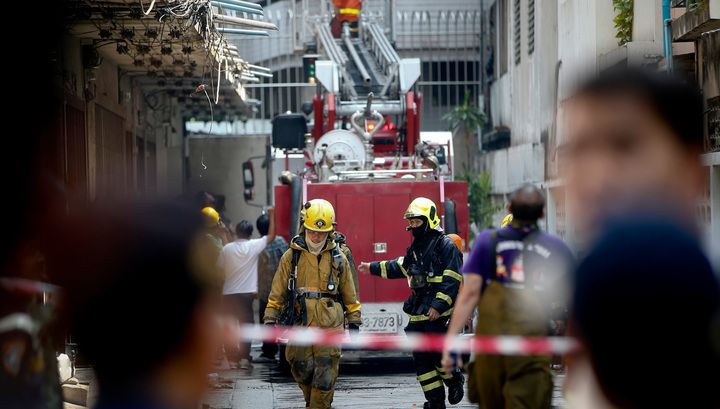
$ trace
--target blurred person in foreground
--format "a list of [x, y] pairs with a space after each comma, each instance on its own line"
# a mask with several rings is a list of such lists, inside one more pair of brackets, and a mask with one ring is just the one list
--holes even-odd
[[[590, 248], [610, 221], [624, 215], [654, 216], [672, 223], [674, 229], [683, 231], [685, 241], [700, 235], [694, 208], [702, 191], [704, 169], [701, 165], [703, 105], [699, 90], [684, 81], [666, 74], [635, 69], [617, 69], [608, 71], [584, 84], [567, 103], [567, 142], [562, 149], [561, 157], [568, 212], [582, 247]], [[576, 407], [638, 407], [640, 401], [615, 388], [619, 385], [607, 379], [628, 380], [623, 374], [645, 372], [627, 384], [638, 385], [637, 393], [675, 398], [677, 393], [703, 394], [702, 388], [685, 384], [688, 373], [706, 379], [701, 373], [685, 367], [696, 363], [685, 359], [686, 350], [672, 349], [667, 337], [644, 339], [640, 329], [649, 328], [637, 320], [656, 320], [655, 316], [636, 315], [637, 308], [663, 310], [668, 302], [687, 313], [687, 319], [672, 320], [670, 315], [663, 319], [665, 331], [673, 337], [687, 334], [691, 338], [706, 329], [695, 327], [698, 322], [693, 311], [676, 302], [687, 294], [665, 294], [663, 269], [656, 279], [639, 270], [638, 276], [649, 278], [643, 289], [626, 290], [626, 282], [606, 265], [607, 274], [600, 280], [606, 301], [627, 298], [626, 293], [636, 293], [638, 306], [627, 314], [609, 315], [616, 321], [614, 326], [606, 327], [598, 321], [575, 313], [577, 327], [587, 349], [567, 357], [568, 375], [565, 384], [569, 401]], [[679, 288], [696, 281], [697, 265], [704, 265], [701, 254], [693, 252], [684, 255], [665, 242], [671, 237], [658, 235], [645, 244], [668, 250], [665, 254], [646, 248], [630, 257], [627, 252], [620, 252], [611, 260], [613, 269], [634, 259], [652, 265], [668, 256], [684, 259], [687, 266], [677, 271], [687, 276], [686, 283], [678, 282]], [[615, 364], [615, 373], [611, 375], [597, 359], [616, 347], [606, 333], [611, 331], [626, 337], [640, 337], [653, 345], [667, 346], [661, 355], [650, 348], [633, 349], [632, 343], [619, 356], [630, 360], [608, 359]], [[662, 356], [675, 358], [683, 365], [682, 374], [674, 375], [677, 371], [648, 370], [663, 362]], [[673, 388], [663, 388], [664, 382], [658, 382], [654, 392], [644, 387], [660, 376], [679, 381]], [[578, 291], [582, 291], [585, 271], [600, 259], [589, 256], [578, 273]], [[657, 361], [645, 371], [636, 363]], [[583, 327], [606, 329], [602, 336]], [[699, 354], [696, 358], [712, 360], [711, 356]], [[602, 401], [602, 395], [612, 399], [612, 403]], [[651, 402], [656, 396], [646, 396], [645, 402]], [[659, 294], [668, 296], [661, 303]], [[634, 234], [647, 233], [644, 228]], [[663, 407], [674, 407], [661, 401]], [[683, 393], [682, 385], [689, 386]]]
[[65, 244], [52, 255], [55, 265], [66, 266], [63, 284], [67, 292], [68, 308], [81, 353], [92, 363], [100, 389], [96, 409], [118, 409], [123, 408], [164, 409], [197, 407], [204, 394], [216, 347], [221, 341], [221, 329], [218, 319], [221, 298], [222, 278], [205, 256], [201, 244], [204, 222], [196, 209], [175, 204], [134, 205], [109, 211], [88, 211], [68, 225]]
[[[484, 230], [476, 240], [468, 261], [463, 267], [464, 281], [449, 326], [442, 361], [444, 371], [449, 372], [453, 367], [451, 344], [477, 306], [478, 311], [476, 334], [488, 336], [497, 335], [540, 336], [557, 335], [559, 328], [563, 327], [568, 278], [574, 258], [562, 239], [539, 231], [538, 220], [544, 216], [545, 198], [541, 190], [528, 183], [512, 193], [509, 208], [513, 217], [507, 226], [496, 230]], [[470, 376], [481, 408], [550, 408], [553, 385], [550, 369], [551, 356], [522, 356], [476, 355]]]
[[[225, 280], [223, 291], [223, 301], [226, 312], [241, 324], [253, 324], [253, 300], [257, 297], [258, 289], [258, 261], [261, 254], [269, 244], [275, 241], [274, 208], [268, 208], [269, 224], [267, 234], [257, 239], [251, 239], [254, 227], [248, 221], [242, 220], [236, 227], [236, 240], [224, 246], [217, 264], [224, 270]], [[240, 369], [248, 370], [252, 368], [250, 350], [251, 342], [241, 342], [239, 346], [234, 342], [225, 346], [229, 360], [237, 362]]]
[[[0, 174], [8, 176], [3, 179], [4, 197], [13, 214], [3, 220], [3, 244], [0, 248], [0, 363], [0, 406], [4, 409], [59, 409], [63, 407], [62, 392], [59, 382], [56, 351], [62, 351], [65, 332], [56, 310], [49, 301], [44, 282], [56, 283], [56, 267], [46, 261], [47, 250], [60, 246], [63, 237], [55, 235], [55, 226], [81, 198], [64, 190], [62, 167], [56, 146], [63, 146], [58, 137], [64, 106], [57, 90], [62, 88], [61, 47], [68, 37], [64, 35], [70, 13], [65, 2], [41, 0], [35, 5], [44, 12], [37, 14], [34, 20], [42, 29], [46, 40], [29, 47], [25, 41], [6, 41], [5, 51], [24, 64], [23, 73], [33, 80], [25, 82], [22, 92], [15, 93], [12, 104], [6, 104], [2, 111], [9, 120], [4, 124], [5, 131], [22, 137], [6, 138], [3, 142], [3, 152], [13, 152], [0, 162]], [[4, 31], [5, 38], [12, 38], [13, 28], [6, 24]]]
[[[663, 218], [639, 215], [632, 218], [622, 218], [613, 222], [580, 265], [576, 273], [572, 313], [572, 331], [582, 344], [602, 394], [617, 409], [681, 408], [712, 409], [720, 408], [720, 370], [720, 286], [696, 239], [684, 228]], [[593, 402], [579, 402], [570, 394], [567, 401], [575, 407], [596, 407]]]
[[606, 219], [636, 209], [665, 214], [680, 222], [692, 234], [697, 235], [699, 231], [695, 216], [696, 205], [703, 188], [703, 173], [708, 171], [702, 167], [700, 157], [703, 147], [703, 105], [699, 91], [684, 81], [667, 74], [636, 69], [615, 69], [606, 72], [584, 84], [567, 103], [566, 114], [567, 142], [561, 147], [560, 156], [566, 188], [568, 213], [582, 246], [587, 247], [601, 230]]
[[[262, 322], [269, 297], [275, 272], [277, 271], [281, 257], [290, 248], [287, 242], [281, 235], [276, 235], [274, 240], [268, 244], [264, 251], [260, 254], [258, 262], [258, 277], [259, 321]], [[257, 362], [270, 361], [274, 362], [278, 351], [278, 344], [264, 341], [262, 347], [262, 352]], [[264, 237], [268, 235], [270, 224], [270, 217], [265, 212], [256, 221], [256, 226], [260, 235]]]

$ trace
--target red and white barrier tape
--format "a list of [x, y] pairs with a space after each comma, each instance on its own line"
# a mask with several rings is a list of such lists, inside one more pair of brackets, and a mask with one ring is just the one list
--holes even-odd
[[[340, 346], [350, 349], [360, 349], [433, 352], [441, 352], [445, 344], [445, 334], [406, 333], [405, 335], [394, 335], [361, 333], [350, 336], [347, 332], [310, 327], [277, 327], [262, 325], [245, 325], [234, 329], [234, 336], [243, 341], [286, 342], [295, 345], [309, 345]], [[479, 354], [493, 354], [522, 356], [535, 355], [565, 354], [576, 349], [578, 344], [574, 338], [565, 337], [484, 336], [461, 336], [455, 338], [452, 345], [454, 351], [461, 353], [472, 352]]]
[[0, 286], [12, 292], [16, 292], [28, 294], [37, 294], [58, 292], [59, 287], [55, 285], [43, 282], [21, 278], [8, 277], [0, 278]]

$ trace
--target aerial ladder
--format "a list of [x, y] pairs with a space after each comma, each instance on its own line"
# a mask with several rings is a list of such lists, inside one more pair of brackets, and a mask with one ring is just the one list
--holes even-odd
[[[321, 138], [327, 139], [316, 146], [316, 153], [326, 156], [335, 156], [333, 163], [335, 172], [362, 169], [372, 169], [379, 156], [407, 157], [414, 155], [416, 146], [420, 141], [419, 119], [421, 95], [413, 91], [421, 72], [421, 64], [418, 58], [400, 58], [377, 22], [360, 20], [359, 25], [359, 37], [353, 39], [348, 24], [343, 26], [341, 38], [333, 38], [329, 24], [317, 22], [314, 28], [318, 52], [327, 59], [315, 61], [315, 77], [319, 84], [318, 91], [313, 100], [314, 118], [313, 136], [316, 142]], [[347, 154], [351, 149], [356, 155], [360, 145], [348, 141], [348, 135], [331, 132], [342, 129], [338, 122], [348, 124], [351, 131], [359, 136], [364, 158], [348, 158]], [[338, 159], [338, 151], [333, 155], [333, 146], [344, 149]], [[340, 145], [337, 139], [342, 139], [345, 143]], [[328, 146], [321, 152], [323, 144]]]

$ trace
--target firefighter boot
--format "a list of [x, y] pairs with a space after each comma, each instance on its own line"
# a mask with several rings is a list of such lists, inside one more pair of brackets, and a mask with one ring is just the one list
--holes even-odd
[[464, 385], [465, 381], [464, 377], [459, 370], [454, 371], [452, 379], [448, 383], [448, 402], [453, 405], [457, 404], [463, 399], [464, 395]]
[[446, 409], [446, 404], [445, 406], [444, 398], [440, 399], [434, 398], [430, 399], [424, 403], [423, 409]]

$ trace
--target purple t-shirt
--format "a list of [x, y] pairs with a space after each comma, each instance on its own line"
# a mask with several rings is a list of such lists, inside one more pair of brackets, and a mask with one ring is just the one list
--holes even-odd
[[[539, 285], [546, 284], [568, 274], [574, 260], [570, 250], [560, 238], [540, 231], [535, 228], [527, 227], [519, 228], [508, 226], [497, 230], [496, 243], [496, 272], [490, 271], [492, 267], [490, 255], [491, 230], [486, 230], [480, 233], [475, 242], [469, 257], [462, 270], [464, 274], [478, 274], [483, 277], [483, 281], [494, 280], [503, 283], [523, 284], [530, 280]], [[523, 240], [532, 232], [533, 236], [525, 244]], [[523, 249], [527, 244], [526, 255], [522, 257]]]

